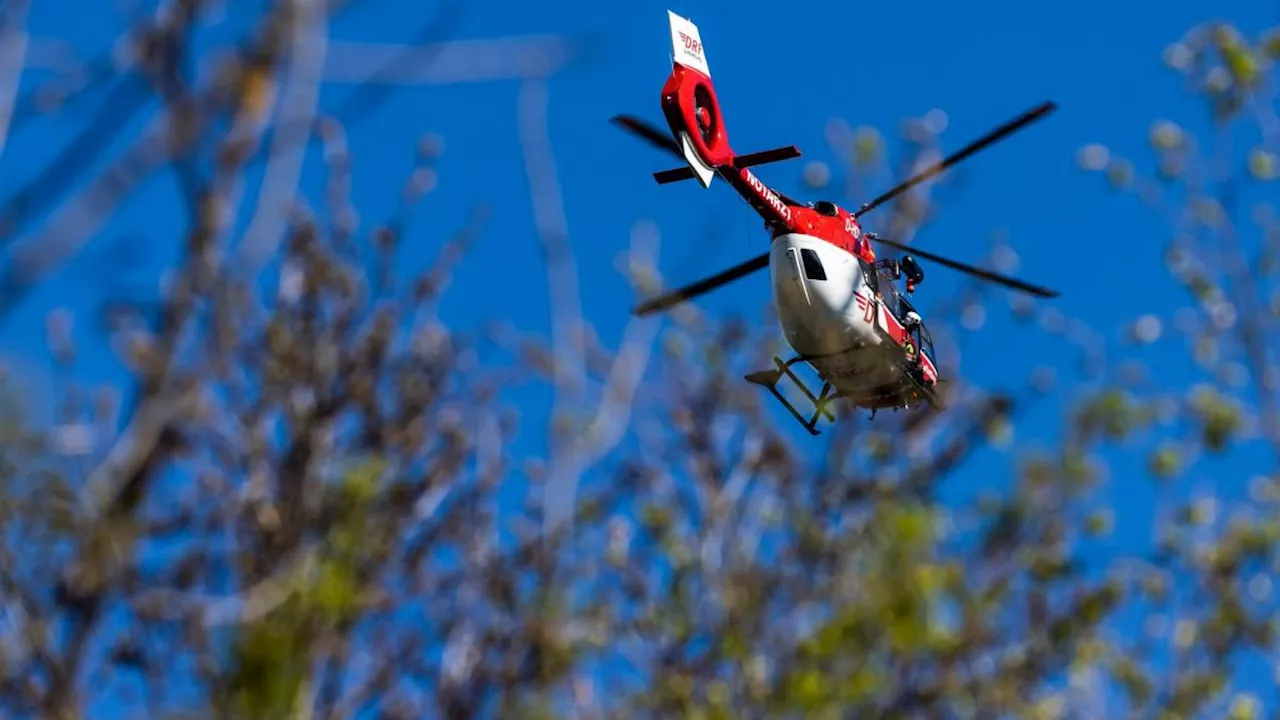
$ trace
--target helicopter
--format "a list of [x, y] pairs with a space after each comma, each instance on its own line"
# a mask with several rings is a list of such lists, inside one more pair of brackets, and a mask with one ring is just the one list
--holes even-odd
[[[908, 298], [925, 278], [917, 257], [1038, 297], [1057, 297], [1057, 292], [935, 254], [863, 230], [860, 217], [977, 152], [1043, 118], [1058, 107], [1047, 100], [1007, 122], [851, 212], [831, 201], [801, 202], [765, 184], [749, 168], [802, 156], [796, 145], [739, 155], [730, 144], [699, 29], [692, 21], [668, 10], [673, 67], [661, 91], [661, 108], [670, 133], [634, 115], [616, 115], [614, 124], [683, 161], [683, 166], [653, 174], [660, 185], [696, 178], [705, 189], [719, 176], [759, 214], [770, 237], [770, 250], [714, 275], [647, 300], [634, 308], [635, 315], [647, 315], [672, 307], [762, 269], [769, 268], [773, 301], [784, 338], [796, 355], [785, 361], [774, 355], [774, 367], [745, 375], [745, 380], [768, 390], [811, 435], [819, 435], [818, 420], [836, 421], [830, 406], [839, 399], [875, 414], [880, 409], [910, 409], [923, 403], [940, 410], [939, 373], [932, 338], [922, 318]], [[784, 375], [800, 390], [814, 408], [807, 418], [777, 388]], [[821, 389], [815, 394], [792, 369], [799, 364], [807, 365], [821, 378]], [[877, 259], [872, 242], [907, 253], [900, 258]], [[904, 279], [905, 295], [893, 283]]]

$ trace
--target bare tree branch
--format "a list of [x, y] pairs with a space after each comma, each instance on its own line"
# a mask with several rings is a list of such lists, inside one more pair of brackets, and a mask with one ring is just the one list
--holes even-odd
[[30, 47], [30, 39], [25, 27], [29, 4], [28, 0], [19, 0], [5, 5], [3, 12], [3, 27], [0, 27], [0, 156], [8, 138], [10, 124], [13, 114], [17, 92]]

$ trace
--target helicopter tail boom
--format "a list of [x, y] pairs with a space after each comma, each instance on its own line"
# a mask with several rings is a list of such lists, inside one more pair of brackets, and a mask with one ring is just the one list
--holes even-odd
[[[764, 217], [767, 224], [783, 228], [791, 227], [793, 220], [789, 202], [757, 178], [750, 170], [750, 166], [799, 156], [797, 148], [782, 148], [738, 157], [731, 147], [715, 90], [712, 84], [708, 61], [698, 28], [689, 20], [668, 10], [673, 64], [671, 73], [662, 90], [662, 109], [675, 141], [675, 151], [686, 161], [688, 172], [709, 188], [713, 178], [719, 174]], [[670, 182], [687, 178], [684, 169], [659, 174], [659, 182]]]

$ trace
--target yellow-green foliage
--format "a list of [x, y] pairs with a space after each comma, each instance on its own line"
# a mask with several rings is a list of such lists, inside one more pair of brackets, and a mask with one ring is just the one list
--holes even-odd
[[299, 700], [310, 672], [311, 645], [323, 630], [342, 625], [357, 616], [361, 591], [360, 571], [364, 549], [377, 540], [368, 527], [367, 504], [375, 498], [381, 471], [380, 463], [370, 461], [348, 472], [332, 491], [338, 497], [334, 505], [341, 510], [320, 551], [317, 563], [290, 576], [291, 594], [286, 601], [265, 616], [241, 626], [233, 645], [233, 668], [229, 684], [232, 708], [238, 717], [271, 718], [286, 716]]

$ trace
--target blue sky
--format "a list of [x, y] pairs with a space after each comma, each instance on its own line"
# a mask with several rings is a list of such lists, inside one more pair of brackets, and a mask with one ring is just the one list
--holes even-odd
[[[1206, 15], [1202, 5], [1189, 2], [1167, 3], [1160, 13], [1089, 0], [1063, 7], [1005, 2], [885, 4], [816, 3], [784, 15], [769, 4], [693, 2], [671, 7], [700, 23], [734, 144], [744, 151], [794, 142], [807, 158], [760, 169], [762, 177], [804, 198], [798, 175], [805, 159], [833, 160], [823, 140], [823, 124], [832, 116], [892, 133], [899, 119], [940, 107], [950, 115], [943, 148], [955, 147], [1044, 98], [1060, 102], [1059, 112], [1021, 135], [966, 162], [970, 181], [918, 243], [965, 260], [981, 257], [993, 229], [1004, 228], [1021, 257], [1019, 275], [1063, 290], [1055, 306], [1105, 332], [1120, 318], [1167, 307], [1174, 296], [1159, 264], [1162, 222], [1132, 200], [1108, 194], [1097, 178], [1076, 171], [1072, 158], [1083, 142], [1104, 142], [1123, 154], [1145, 159], [1148, 125], [1157, 116], [1197, 121], [1201, 113], [1179, 93], [1178, 80], [1160, 65], [1160, 50]], [[550, 129], [590, 319], [607, 339], [618, 334], [633, 298], [612, 269], [634, 219], [651, 217], [663, 230], [663, 271], [679, 283], [737, 261], [765, 245], [758, 223], [725, 187], [657, 186], [649, 175], [671, 161], [608, 125], [611, 114], [631, 111], [658, 120], [657, 95], [668, 69], [664, 4], [470, 2], [454, 34], [462, 38], [549, 33], [591, 36], [593, 59], [550, 83]], [[418, 233], [410, 239], [428, 257], [447, 231], [460, 225], [475, 200], [490, 202], [494, 216], [487, 235], [461, 271], [510, 293], [456, 291], [449, 309], [459, 323], [502, 315], [523, 328], [546, 326], [545, 279], [538, 268], [528, 190], [515, 129], [515, 81], [471, 85], [407, 88], [352, 131], [356, 204], [367, 223], [390, 215], [418, 136], [431, 131], [447, 138], [439, 189], [417, 215]], [[26, 303], [4, 332], [5, 348], [26, 349], [46, 310], [63, 305], [80, 307], [103, 255], [125, 238], [143, 238], [143, 252], [163, 257], [160, 228], [179, 228], [171, 177], [163, 174], [137, 192], [83, 253]], [[331, 38], [392, 41], [410, 40], [430, 11], [418, 3], [379, 0], [348, 9], [331, 29]], [[123, 21], [109, 4], [85, 3], [72, 24], [52, 5], [36, 4], [30, 23], [33, 34], [68, 38], [85, 57], [108, 47]], [[54, 123], [28, 123], [5, 150], [2, 187], [8, 193], [33, 174], [86, 117], [84, 112]], [[756, 313], [769, 294], [763, 273], [707, 296], [699, 304], [713, 311]], [[976, 379], [1007, 375], [1005, 341], [988, 329], [990, 351], [965, 372]], [[1256, 2], [1216, 2], [1215, 11], [1253, 30], [1275, 20]], [[1105, 248], [1143, 258], [1126, 273], [1077, 261]], [[945, 295], [953, 274], [937, 268], [919, 297], [927, 307], [930, 292]], [[333, 109], [346, 99], [353, 87], [332, 84], [323, 90], [322, 106]], [[700, 235], [716, 224], [727, 238], [708, 244]], [[121, 148], [147, 118], [144, 114], [122, 133]], [[152, 278], [144, 267], [131, 274], [146, 284]], [[32, 72], [23, 86], [43, 78]], [[867, 216], [873, 230], [880, 212]]]
[[[1161, 49], [1213, 12], [1251, 32], [1280, 21], [1276, 11], [1254, 1], [1127, 3], [1081, 0], [1070, 3], [973, 2], [849, 3], [824, 1], [783, 5], [756, 0], [612, 3], [586, 2], [521, 3], [492, 0], [469, 3], [453, 35], [461, 38], [553, 33], [591, 37], [592, 59], [549, 83], [550, 126], [587, 316], [607, 343], [616, 342], [634, 299], [613, 268], [635, 219], [652, 218], [662, 230], [662, 268], [672, 283], [691, 280], [761, 251], [767, 239], [755, 217], [722, 185], [705, 191], [691, 183], [657, 187], [650, 173], [672, 166], [668, 158], [610, 127], [608, 117], [626, 111], [659, 120], [658, 93], [669, 69], [665, 11], [669, 8], [696, 21], [701, 30], [732, 141], [740, 152], [796, 143], [807, 156], [757, 173], [787, 193], [809, 199], [798, 181], [805, 159], [833, 160], [823, 138], [824, 123], [834, 116], [892, 134], [900, 118], [942, 108], [950, 117], [943, 148], [954, 148], [1045, 98], [1061, 103], [1056, 115], [966, 163], [970, 183], [916, 242], [962, 260], [982, 257], [992, 229], [1003, 228], [1022, 259], [1017, 275], [1064, 292], [1053, 304], [1113, 340], [1122, 321], [1145, 312], [1165, 313], [1183, 300], [1159, 262], [1166, 233], [1163, 220], [1074, 167], [1075, 152], [1084, 143], [1101, 142], [1144, 163], [1149, 124], [1162, 116], [1199, 128], [1203, 112], [1182, 94], [1178, 79], [1160, 64]], [[409, 262], [425, 262], [478, 199], [490, 203], [493, 218], [475, 252], [464, 262], [445, 309], [448, 320], [465, 328], [499, 316], [528, 331], [546, 331], [548, 307], [515, 120], [517, 83], [406, 88], [351, 132], [356, 205], [367, 223], [390, 215], [419, 135], [438, 132], [446, 139], [439, 186], [416, 215]], [[143, 253], [127, 276], [145, 288], [168, 257], [165, 249], [182, 226], [170, 174], [149, 181], [82, 251], [0, 327], [0, 351], [38, 393], [48, 382], [39, 351], [44, 314], [63, 305], [83, 314], [101, 294], [102, 263], [114, 244], [133, 237]], [[967, 342], [961, 371], [988, 387], [1030, 370], [1026, 356], [1042, 361], [1060, 356], [1061, 342], [1015, 331], [998, 312]], [[66, 0], [71, 3], [35, 3], [29, 25], [33, 35], [66, 38], [87, 58], [108, 47], [124, 23], [112, 3]], [[432, 7], [416, 0], [381, 0], [350, 9], [332, 26], [330, 38], [398, 42], [411, 40]], [[51, 157], [86, 115], [30, 124], [11, 138], [0, 160], [0, 190], [7, 196]], [[1110, 483], [1102, 490], [1119, 502], [1117, 543], [1149, 538], [1151, 492], [1144, 481]], [[698, 301], [709, 311], [757, 317], [769, 294], [763, 272]], [[1004, 462], [988, 457], [951, 482], [962, 493], [982, 487]], [[917, 295], [923, 308], [955, 286], [950, 270], [925, 268], [930, 278]], [[1060, 405], [1040, 407], [1020, 433], [1052, 438]], [[336, 108], [354, 88], [335, 85], [323, 88], [322, 107]], [[90, 352], [89, 373], [112, 375], [101, 352]], [[708, 244], [704, 231], [717, 224], [725, 240]], [[122, 133], [120, 148], [147, 118], [141, 116]], [[27, 91], [46, 77], [34, 72], [23, 79]], [[1248, 464], [1222, 468], [1247, 480]], [[883, 211], [867, 216], [867, 229], [876, 230]]]

